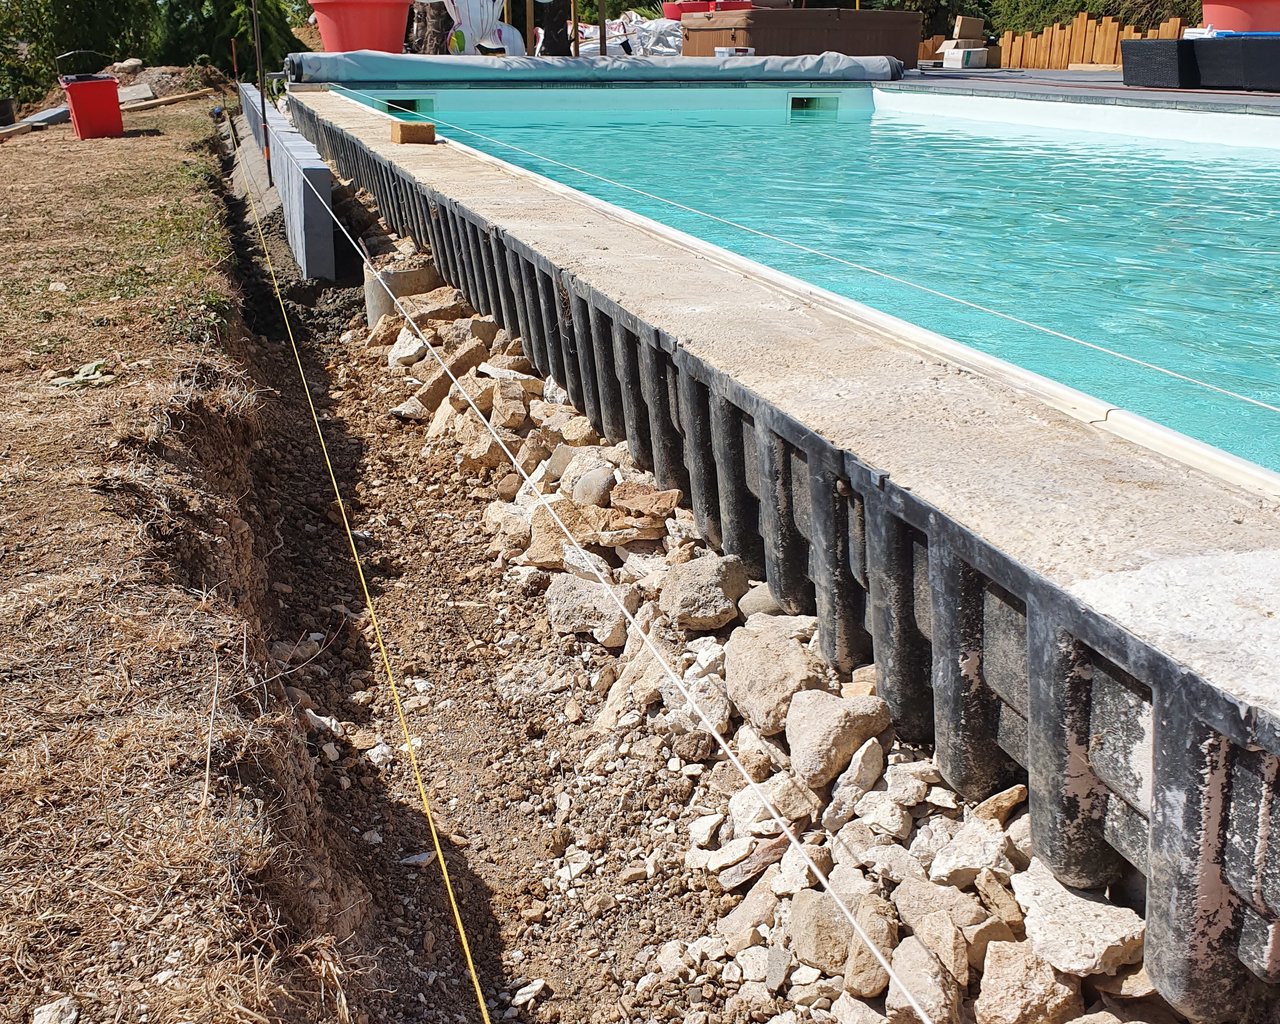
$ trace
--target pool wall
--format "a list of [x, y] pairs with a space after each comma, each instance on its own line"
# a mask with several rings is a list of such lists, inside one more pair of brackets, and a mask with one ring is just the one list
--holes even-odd
[[1206, 1022], [1237, 1019], [1246, 996], [1270, 995], [1280, 976], [1280, 849], [1268, 839], [1280, 825], [1280, 705], [1275, 692], [1277, 583], [1267, 566], [1280, 567], [1280, 516], [1273, 505], [1096, 429], [1005, 387], [903, 350], [873, 324], [842, 320], [772, 284], [586, 204], [566, 214], [566, 197], [516, 171], [449, 146], [394, 147], [383, 115], [331, 94], [307, 93], [291, 100], [296, 124], [340, 173], [373, 193], [392, 228], [430, 245], [441, 271], [479, 309], [521, 336], [537, 369], [560, 380], [605, 438], [627, 441], [636, 461], [684, 492], [706, 538], [744, 560], [790, 612], [818, 614], [823, 654], [844, 669], [872, 659], [902, 736], [934, 743], [946, 779], [969, 797], [980, 798], [1026, 773], [1035, 848], [1062, 880], [1086, 888], [1134, 880], [1145, 885], [1148, 970], [1159, 989], [1179, 1009]]
[[907, 85], [874, 88], [875, 110], [906, 115], [957, 118], [966, 121], [1097, 133], [1134, 138], [1235, 146], [1274, 150], [1280, 148], [1280, 115], [1209, 110], [1192, 105], [1181, 107], [1161, 107], [1112, 102], [1092, 102], [1022, 98], [927, 91]]

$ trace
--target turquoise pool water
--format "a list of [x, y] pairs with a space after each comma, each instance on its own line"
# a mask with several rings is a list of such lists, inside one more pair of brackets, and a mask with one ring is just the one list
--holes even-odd
[[[822, 112], [787, 119], [721, 111], [684, 112], [651, 108], [639, 119], [631, 102], [610, 110], [439, 111], [441, 134], [1066, 384], [1272, 469], [1280, 470], [1280, 414], [912, 287], [922, 285], [1273, 406], [1280, 406], [1280, 160], [1274, 151], [1142, 141], [1110, 136], [865, 112], [833, 122]], [[902, 284], [671, 205], [676, 203], [905, 280]], [[651, 193], [654, 199], [600, 178]]]

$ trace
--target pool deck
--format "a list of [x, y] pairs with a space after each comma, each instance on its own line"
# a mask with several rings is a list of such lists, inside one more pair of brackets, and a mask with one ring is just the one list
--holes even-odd
[[1021, 69], [976, 69], [967, 71], [949, 70], [910, 71], [902, 81], [876, 84], [877, 88], [912, 91], [926, 91], [1000, 98], [1163, 108], [1224, 113], [1243, 113], [1280, 116], [1280, 94], [1271, 93], [1217, 90], [1177, 90], [1145, 89], [1126, 87], [1119, 71], [1064, 71]]

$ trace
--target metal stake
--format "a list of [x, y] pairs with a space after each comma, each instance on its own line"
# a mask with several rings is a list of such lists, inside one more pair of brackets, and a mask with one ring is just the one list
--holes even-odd
[[260, 27], [258, 12], [258, 0], [251, 1], [258, 84], [260, 96], [260, 110], [263, 144], [263, 153], [266, 164], [268, 186], [273, 188], [273, 182], [270, 158], [269, 134], [266, 111], [266, 82], [263, 63]]

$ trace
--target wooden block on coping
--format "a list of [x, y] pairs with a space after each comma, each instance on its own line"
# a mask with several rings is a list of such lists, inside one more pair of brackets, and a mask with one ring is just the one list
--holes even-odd
[[433, 123], [423, 122], [394, 121], [391, 128], [391, 141], [395, 144], [433, 144], [435, 140], [435, 127]]

